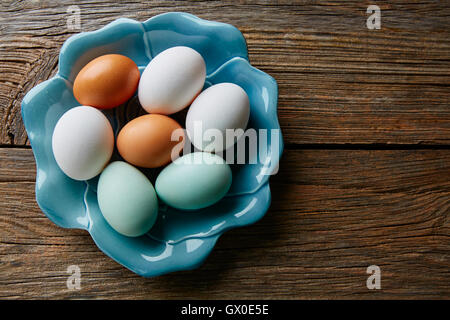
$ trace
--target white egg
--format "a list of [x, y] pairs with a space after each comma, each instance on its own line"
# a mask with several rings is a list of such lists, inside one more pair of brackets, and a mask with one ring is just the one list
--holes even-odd
[[65, 174], [71, 178], [77, 180], [88, 180], [98, 175], [107, 164], [112, 154], [114, 146], [114, 135], [111, 125], [108, 120], [102, 112], [92, 107], [84, 106], [80, 106], [68, 110], [58, 121], [55, 127], [52, 138], [52, 147], [54, 156], [58, 165]]
[[[192, 143], [197, 149], [205, 151], [221, 151], [227, 149], [233, 145], [240, 135], [236, 135], [236, 139], [226, 139], [226, 129], [245, 129], [248, 123], [250, 114], [249, 99], [245, 91], [238, 85], [231, 83], [219, 83], [208, 88], [201, 93], [194, 101], [190, 107], [186, 119], [186, 128], [188, 136]], [[220, 133], [221, 139], [217, 139], [220, 137], [215, 133]]]
[[203, 57], [196, 51], [188, 47], [180, 46], [167, 49], [152, 59], [145, 69], [141, 77], [138, 90], [138, 97], [142, 106], [147, 112], [168, 115], [179, 111], [188, 106], [202, 89], [204, 85], [206, 74], [206, 67]]

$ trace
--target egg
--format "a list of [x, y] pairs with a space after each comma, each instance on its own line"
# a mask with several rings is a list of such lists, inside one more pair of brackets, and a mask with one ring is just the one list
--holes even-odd
[[[194, 146], [198, 149], [204, 151], [214, 151], [219, 152], [232, 146], [242, 134], [237, 134], [235, 139], [226, 139], [226, 130], [229, 129], [235, 130], [240, 129], [244, 130], [248, 124], [250, 112], [249, 99], [245, 91], [238, 85], [231, 83], [219, 83], [208, 88], [201, 93], [193, 102], [188, 111], [186, 119], [186, 130], [189, 138]], [[211, 129], [218, 130], [220, 137], [216, 137], [210, 141], [206, 137], [207, 131]], [[211, 132], [213, 136], [215, 132]]]
[[117, 148], [121, 156], [128, 162], [138, 167], [151, 168], [159, 167], [165, 165], [170, 162], [172, 158], [176, 158], [180, 152], [184, 145], [184, 131], [176, 121], [165, 115], [153, 114], [147, 114], [134, 119], [126, 124], [120, 131], [117, 137]]
[[194, 210], [203, 208], [211, 205], [223, 198], [230, 188], [232, 181], [232, 174], [230, 166], [220, 157], [210, 153], [196, 152], [182, 156], [163, 169], [158, 176], [155, 184], [156, 192], [160, 199], [170, 206], [183, 210]]
[[52, 151], [57, 164], [66, 175], [75, 180], [88, 180], [98, 175], [107, 164], [112, 154], [114, 146], [114, 136], [112, 128], [108, 120], [102, 112], [92, 107], [86, 106], [80, 106], [71, 109], [64, 113], [55, 126], [52, 137]]
[[138, 237], [148, 232], [152, 227], [157, 219], [158, 209], [158, 200], [153, 186], [146, 176], [133, 166], [122, 161], [116, 161], [109, 164], [104, 170], [100, 176], [97, 188], [97, 197], [100, 210], [103, 216], [110, 226], [120, 234], [131, 237]]
[[134, 61], [125, 56], [117, 54], [108, 54], [96, 58], [91, 61], [81, 69], [74, 81], [73, 90], [74, 96], [80, 104], [92, 106], [101, 109], [108, 109], [116, 107], [122, 104], [132, 97], [137, 90], [140, 77], [140, 73], [138, 68]]
[[149, 113], [155, 113], [167, 115], [177, 112], [188, 106], [202, 89], [204, 85], [206, 74], [206, 67], [203, 57], [196, 51], [188, 47], [180, 46], [176, 46], [168, 49], [160, 53], [152, 59], [143, 72], [139, 85], [138, 96], [141, 106]]

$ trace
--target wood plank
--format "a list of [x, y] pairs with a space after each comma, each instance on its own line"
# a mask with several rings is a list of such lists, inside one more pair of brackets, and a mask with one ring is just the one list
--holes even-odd
[[[181, 2], [169, 1], [130, 1], [114, 2], [94, 0], [80, 4], [82, 31], [95, 30], [119, 17], [128, 17], [143, 21], [156, 14], [171, 11], [186, 11], [207, 19], [231, 23], [244, 33], [248, 43], [250, 58], [254, 65], [275, 77], [279, 85], [279, 116], [287, 144], [350, 143], [429, 144], [448, 144], [450, 140], [450, 110], [449, 105], [450, 89], [450, 7], [447, 1], [376, 1], [382, 11], [382, 29], [373, 31], [366, 29], [366, 8], [372, 1], [279, 1], [275, 2], [255, 1], [224, 2], [220, 1]], [[59, 48], [66, 39], [75, 32], [67, 29], [67, 9], [74, 1], [41, 1], [3, 1], [0, 16], [0, 145], [24, 145], [28, 143], [20, 115], [20, 102], [27, 91], [56, 72]]]
[[[155, 299], [186, 298], [261, 299], [284, 298], [288, 299], [311, 298], [450, 298], [449, 278], [450, 274], [450, 222], [448, 218], [450, 211], [450, 150], [287, 150], [283, 156], [279, 174], [272, 178], [273, 203], [267, 215], [255, 225], [227, 232], [219, 241], [213, 252], [201, 268], [193, 271], [181, 272], [150, 279], [140, 278], [111, 260], [99, 251], [85, 231], [61, 229], [52, 224], [37, 207], [34, 198], [34, 160], [30, 149], [2, 148], [0, 152], [0, 298], [146, 298]], [[366, 285], [366, 267], [374, 264], [382, 268], [381, 290], [367, 290]], [[74, 264], [81, 267], [81, 291], [69, 291], [66, 287], [67, 267]]]

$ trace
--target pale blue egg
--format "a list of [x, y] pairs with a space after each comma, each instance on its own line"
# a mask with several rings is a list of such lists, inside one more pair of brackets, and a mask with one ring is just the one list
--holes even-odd
[[123, 235], [133, 237], [141, 236], [150, 230], [156, 220], [158, 212], [158, 200], [153, 186], [146, 176], [136, 168], [129, 164], [121, 161], [116, 161], [109, 164], [104, 170], [100, 176], [97, 189], [98, 204], [105, 219], [112, 228]]
[[179, 158], [162, 170], [158, 176], [155, 185], [157, 193], [161, 200], [172, 207], [183, 210], [195, 210], [210, 206], [223, 198], [230, 188], [232, 180], [232, 174], [230, 166], [225, 162], [223, 158], [213, 154], [204, 152], [191, 153]]

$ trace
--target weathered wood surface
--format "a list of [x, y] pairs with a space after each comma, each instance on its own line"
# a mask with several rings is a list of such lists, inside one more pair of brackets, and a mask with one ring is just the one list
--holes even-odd
[[[68, 37], [77, 32], [67, 29], [67, 8], [73, 1], [28, 0], [24, 1], [0, 0], [0, 298], [256, 298], [450, 298], [450, 227], [448, 218], [450, 211], [450, 36], [450, 6], [447, 1], [375, 1], [382, 9], [382, 30], [366, 29], [366, 8], [373, 1], [241, 1], [237, 2], [207, 1], [128, 1], [112, 2], [96, 0], [80, 2], [82, 31], [96, 30], [119, 17], [128, 17], [142, 21], [156, 14], [171, 11], [191, 12], [202, 18], [230, 23], [238, 27], [246, 38], [252, 64], [275, 77], [279, 85], [279, 115], [286, 146], [279, 174], [272, 178], [273, 203], [267, 215], [255, 225], [226, 232], [201, 269], [148, 279], [138, 277], [101, 253], [85, 231], [62, 229], [51, 223], [39, 209], [34, 199], [35, 165], [20, 116], [20, 103], [27, 90], [56, 73], [59, 48]], [[68, 291], [66, 267], [73, 264], [81, 266], [81, 291]], [[381, 266], [382, 290], [368, 290], [366, 268], [373, 264]]]
[[[96, 0], [78, 4], [81, 11], [81, 31], [95, 30], [120, 17], [128, 17], [143, 21], [156, 14], [171, 11], [183, 11], [195, 14], [202, 18], [230, 23], [239, 28], [247, 39], [251, 63], [275, 77], [279, 85], [279, 116], [287, 144], [347, 143], [434, 144], [447, 144], [450, 140], [450, 110], [449, 105], [450, 85], [450, 6], [447, 1], [376, 1], [382, 11], [382, 30], [368, 30], [366, 26], [367, 8], [371, 1], [254, 1], [224, 2], [220, 1], [187, 2], [165, 1], [113, 1]], [[59, 48], [68, 37], [77, 32], [67, 28], [67, 9], [74, 1], [15, 1], [1, 0], [0, 20], [0, 144], [27, 145], [26, 135], [20, 117], [20, 101], [28, 90], [56, 72]]]
[[[284, 156], [279, 174], [272, 179], [273, 203], [267, 215], [255, 225], [226, 232], [202, 267], [193, 271], [181, 272], [150, 279], [143, 279], [122, 267], [100, 252], [86, 232], [59, 228], [52, 224], [37, 207], [34, 198], [34, 161], [31, 150], [15, 149], [0, 149], [0, 230], [0, 298], [149, 298], [153, 299], [176, 298], [266, 298], [306, 299], [313, 298], [450, 298], [450, 219], [450, 150], [287, 150]], [[81, 291], [69, 291], [66, 286], [68, 265], [79, 264], [81, 271]], [[381, 268], [381, 290], [367, 290], [366, 285], [366, 267], [374, 264]]]

